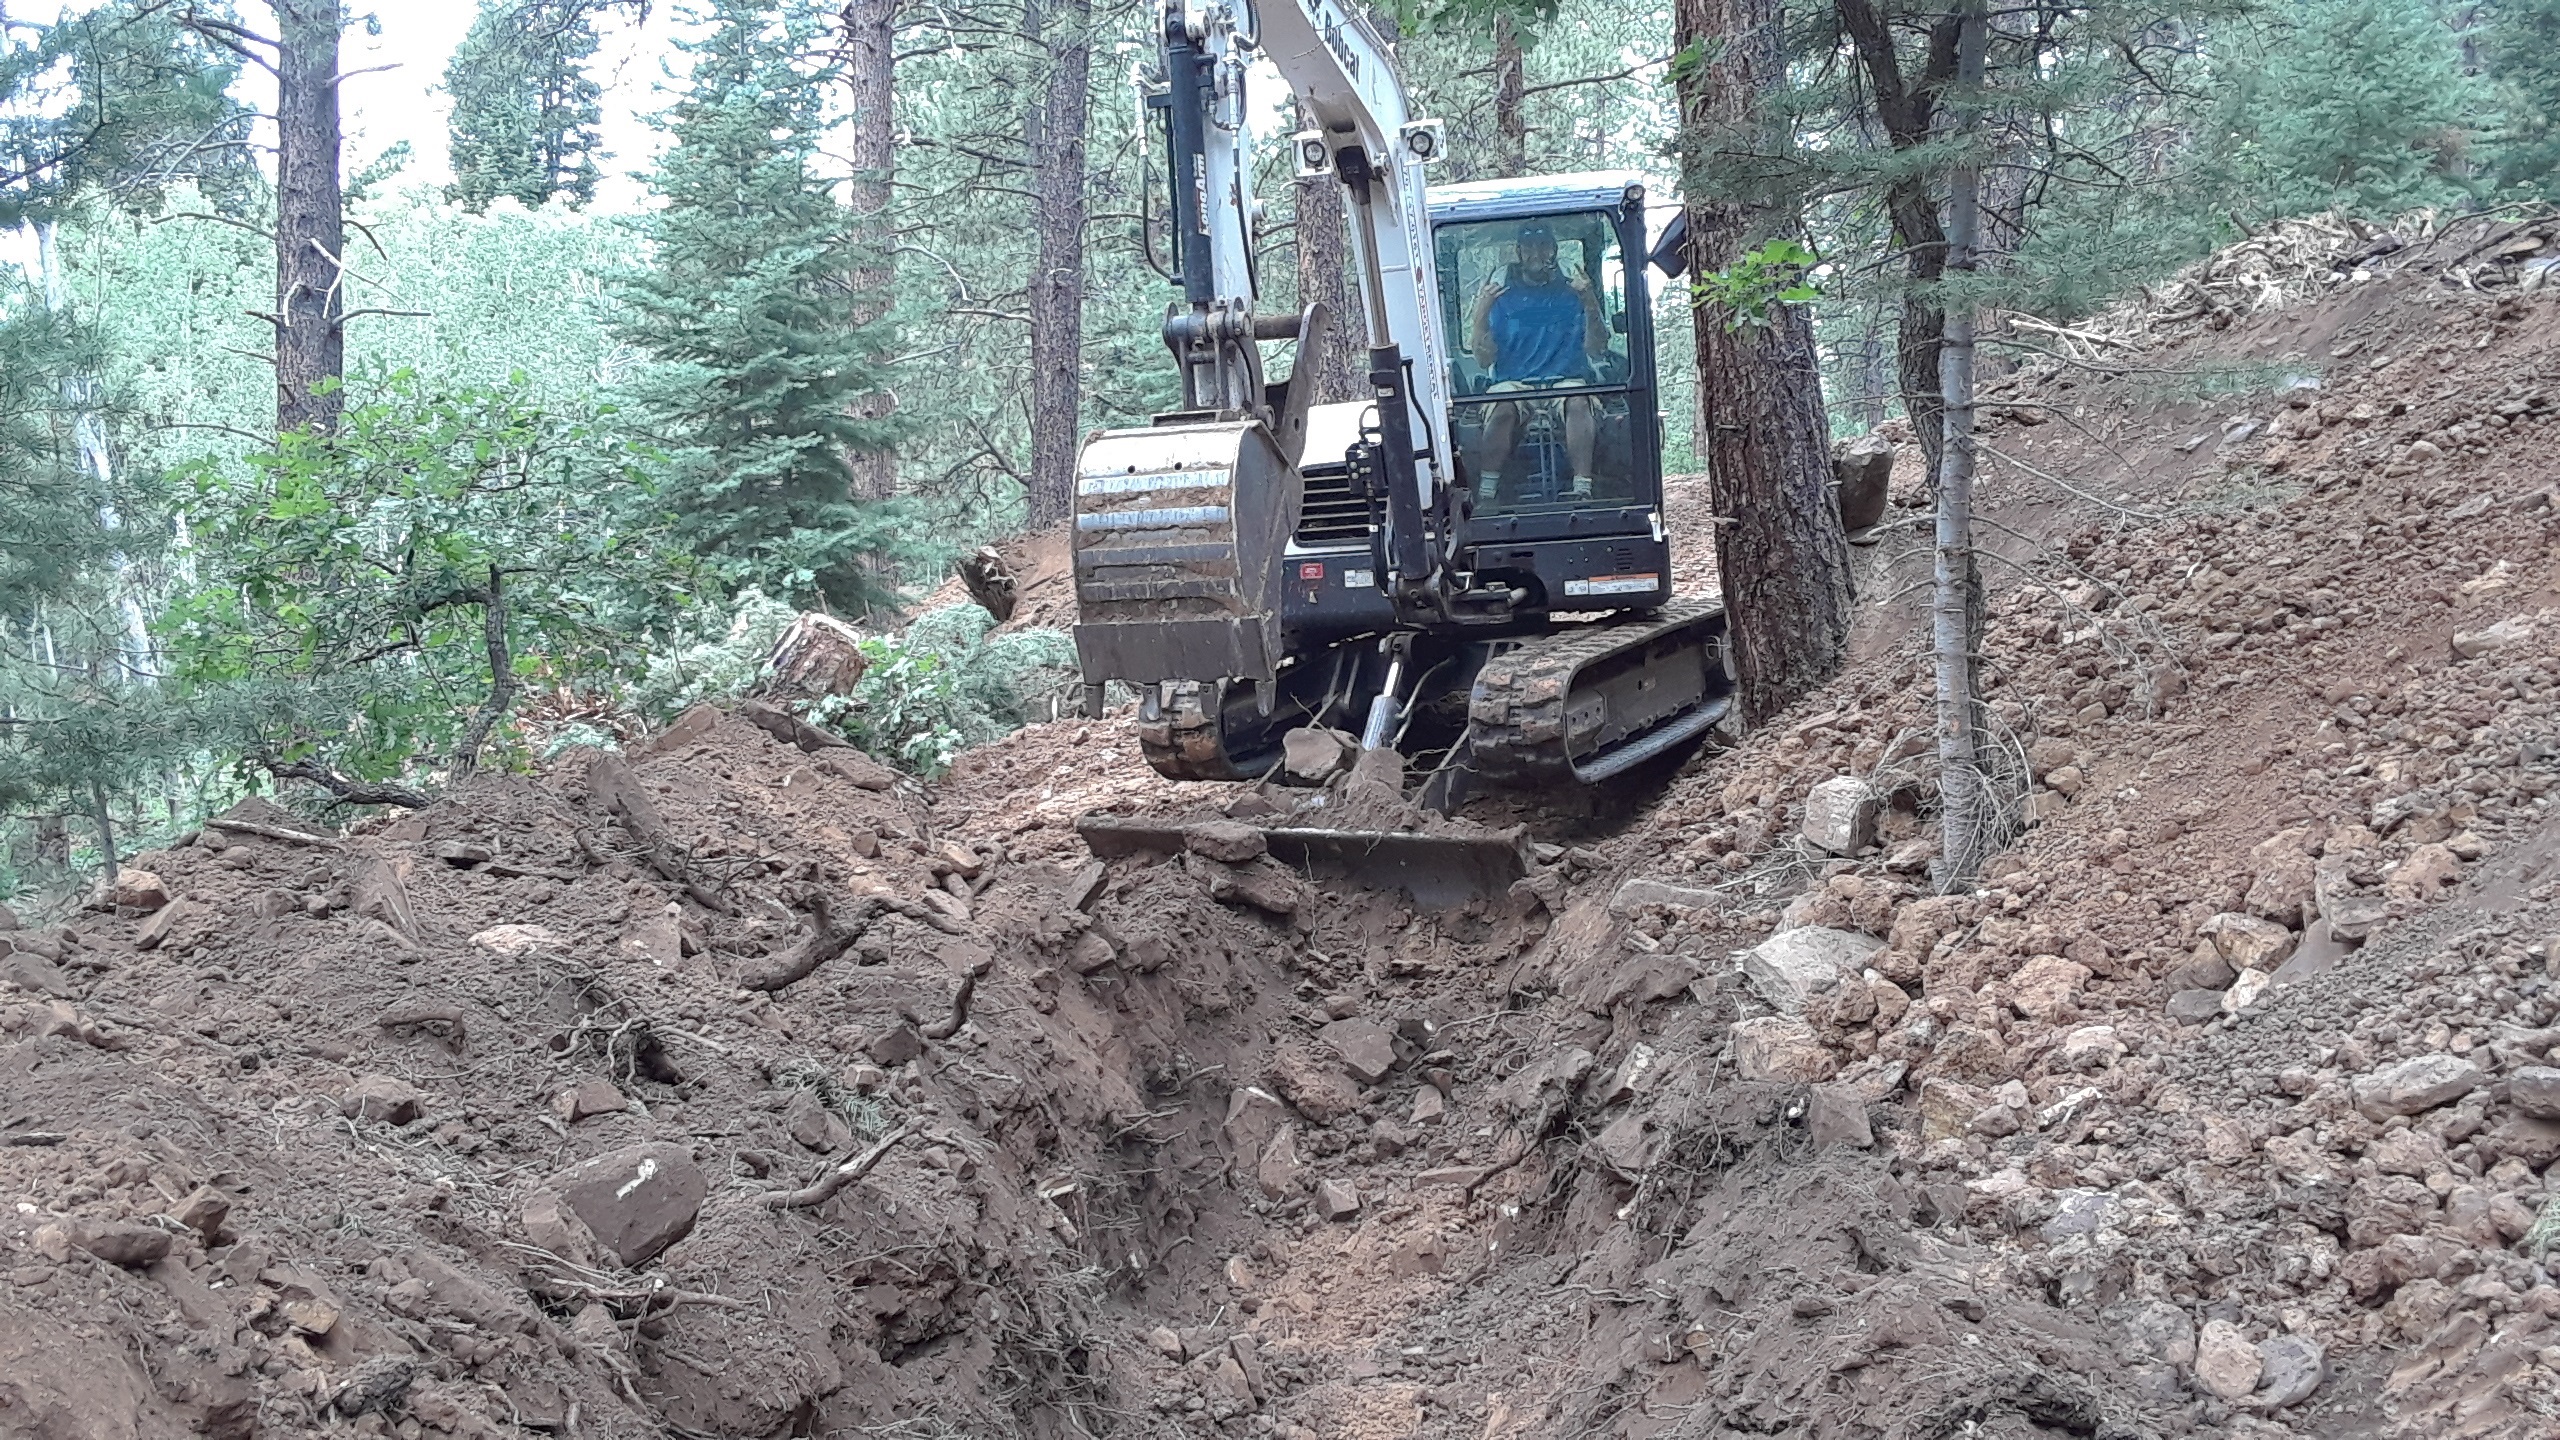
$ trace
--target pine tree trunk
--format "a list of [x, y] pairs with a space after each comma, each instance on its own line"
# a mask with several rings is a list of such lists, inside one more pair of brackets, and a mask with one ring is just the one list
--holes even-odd
[[1034, 530], [1063, 522], [1072, 510], [1074, 473], [1079, 444], [1081, 329], [1086, 203], [1086, 126], [1089, 104], [1090, 0], [1035, 0], [1025, 8], [1026, 33], [1049, 58], [1051, 68], [1026, 119], [1026, 138], [1032, 159], [1033, 223], [1037, 253], [1029, 285], [1031, 472], [1027, 521]]
[[[1939, 359], [1945, 317], [1933, 292], [1946, 264], [1946, 236], [1925, 171], [1909, 169], [1888, 185], [1885, 198], [1896, 244], [1904, 251], [1908, 284], [1897, 333], [1897, 372], [1905, 410], [1933, 476], [1938, 473], [1943, 428]], [[1874, 109], [1895, 151], [1906, 153], [1931, 142], [1935, 102], [1956, 61], [1956, 16], [1942, 16], [1931, 24], [1926, 52], [1916, 82], [1906, 78], [1892, 30], [1871, 0], [1832, 0], [1842, 28], [1865, 71]]]
[[335, 383], [343, 378], [343, 343], [345, 230], [341, 184], [341, 132], [338, 93], [340, 0], [274, 0], [278, 31], [277, 172], [277, 287], [275, 359], [278, 431], [333, 428], [343, 408]]
[[1496, 175], [1501, 178], [1516, 178], [1527, 174], [1524, 53], [1515, 25], [1509, 14], [1497, 14], [1494, 23], [1494, 85], [1493, 104], [1497, 132]]
[[[1364, 398], [1369, 392], [1364, 373], [1365, 320], [1348, 278], [1347, 210], [1339, 182], [1329, 177], [1294, 181], [1296, 212], [1295, 248], [1300, 306], [1320, 302], [1330, 310], [1334, 322], [1329, 343], [1314, 357], [1299, 357], [1297, 362], [1314, 381], [1313, 403], [1334, 403]], [[1297, 110], [1298, 129], [1307, 126], [1304, 110]]]
[[[853, 295], [848, 318], [855, 327], [873, 325], [888, 311], [894, 295], [889, 212], [895, 165], [893, 54], [896, 0], [849, 0], [842, 10], [851, 121], [850, 154], [854, 172], [847, 205], [856, 222], [857, 267], [847, 276]], [[897, 490], [897, 456], [893, 447], [884, 446], [847, 456], [855, 499], [891, 499]], [[897, 408], [895, 394], [884, 392], [863, 397], [854, 407], [855, 418], [873, 422], [887, 418]]]
[[[1776, 713], [1837, 670], [1845, 651], [1852, 597], [1848, 548], [1831, 492], [1828, 429], [1809, 314], [1801, 306], [1771, 304], [1766, 325], [1727, 325], [1728, 316], [1701, 310], [1694, 328], [1712, 511], [1726, 521], [1717, 528], [1718, 558], [1745, 718], [1755, 722]], [[1784, 82], [1780, 0], [1677, 0], [1674, 52], [1698, 46], [1714, 60], [1682, 72], [1679, 83], [1693, 275], [1724, 269], [1757, 243], [1795, 229], [1798, 216], [1784, 199], [1746, 195], [1709, 179], [1708, 164], [1719, 153], [1769, 154], [1785, 144], [1784, 126], [1763, 111], [1762, 99]]]
[[[1949, 310], [1940, 360], [1944, 439], [1937, 494], [1932, 630], [1939, 743], [1942, 840], [1936, 880], [1941, 891], [1969, 883], [1980, 871], [1998, 829], [1994, 798], [1985, 784], [1980, 755], [1981, 706], [1975, 662], [1980, 624], [1979, 583], [1972, 542], [1971, 495], [1974, 476], [1974, 308], [1967, 300]], [[1968, 153], [1951, 178], [1948, 218], [1948, 270], [1961, 280], [1976, 268], [1980, 225], [1980, 178], [1975, 158]], [[1957, 78], [1966, 91], [1964, 130], [1971, 139], [1983, 72], [1984, 22], [1979, 0], [1968, 0], [1958, 41]]]

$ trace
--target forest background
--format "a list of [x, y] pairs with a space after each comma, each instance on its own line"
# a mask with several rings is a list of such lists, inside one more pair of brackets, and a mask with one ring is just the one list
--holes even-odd
[[[340, 57], [380, 21], [330, 0], [105, 0], [37, 14], [0, 2], [0, 895], [66, 893], [249, 792], [308, 808], [419, 800], [473, 772], [620, 736], [743, 686], [795, 612], [823, 608], [873, 631], [865, 681], [818, 718], [919, 774], [1055, 703], [1072, 653], [1055, 631], [989, 636], [983, 611], [901, 612], [980, 542], [1062, 517], [1079, 437], [1172, 405], [1173, 369], [1159, 346], [1161, 153], [1140, 122], [1156, 7], [1122, 0], [703, 0], [480, 0], [453, 53], [399, 58], [443, 75], [445, 133], [389, 144], [363, 118], [368, 70]], [[1976, 8], [1915, 0], [1411, 0], [1378, 12], [1422, 111], [1445, 119], [1454, 144], [1435, 181], [1617, 168], [1646, 174], [1658, 221], [1723, 203], [1722, 253], [1656, 294], [1670, 466], [1700, 469], [1696, 356], [1779, 315], [1811, 336], [1822, 425], [1846, 436], [1904, 416], [1935, 455], [1936, 342], [1951, 306], [1983, 307], [1987, 367], [2034, 349], [2029, 321], [2065, 325], [2282, 216], [2508, 208], [2560, 199], [2560, 0], [2107, 0]], [[1276, 308], [1344, 291], [1339, 202], [1292, 181], [1276, 143], [1258, 174], [1260, 267]], [[1980, 195], [1980, 264], [1950, 274], [1942, 229], [1956, 176]], [[1328, 399], [1353, 393], [1346, 351], [1316, 358]], [[1255, 96], [1269, 137], [1295, 128], [1275, 84]], [[1978, 75], [1956, 53], [1968, 14], [1990, 35]], [[1772, 57], [1736, 103], [1734, 56]]]

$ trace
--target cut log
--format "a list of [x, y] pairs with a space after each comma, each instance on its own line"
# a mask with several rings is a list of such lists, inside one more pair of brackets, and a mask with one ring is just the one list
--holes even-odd
[[770, 694], [793, 694], [814, 697], [850, 694], [870, 664], [859, 648], [861, 635], [843, 622], [824, 614], [804, 613], [796, 617], [777, 642], [765, 663], [761, 689]]

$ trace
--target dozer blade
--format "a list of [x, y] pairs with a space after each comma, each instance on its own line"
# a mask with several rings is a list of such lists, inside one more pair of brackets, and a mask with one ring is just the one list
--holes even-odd
[[[1530, 872], [1531, 859], [1524, 826], [1478, 835], [1436, 835], [1311, 827], [1271, 827], [1260, 830], [1272, 857], [1315, 876], [1345, 879], [1368, 888], [1405, 890], [1424, 909], [1454, 909], [1475, 898], [1499, 897]], [[1184, 852], [1186, 827], [1091, 815], [1079, 819], [1077, 829], [1093, 855], [1105, 859], [1143, 853], [1174, 855]]]

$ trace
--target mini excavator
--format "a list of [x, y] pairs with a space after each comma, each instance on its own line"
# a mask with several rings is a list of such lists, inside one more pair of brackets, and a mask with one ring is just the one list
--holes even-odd
[[[1448, 148], [1440, 122], [1415, 117], [1387, 46], [1361, 12], [1337, 0], [1164, 0], [1160, 80], [1144, 102], [1166, 164], [1164, 272], [1181, 290], [1162, 327], [1180, 375], [1181, 409], [1089, 438], [1078, 461], [1072, 554], [1079, 614], [1073, 633], [1092, 714], [1108, 681], [1138, 689], [1140, 743], [1152, 768], [1176, 780], [1255, 780], [1280, 772], [1287, 734], [1309, 726], [1357, 735], [1362, 759], [1394, 750], [1424, 803], [1446, 811], [1476, 782], [1516, 788], [1589, 787], [1694, 745], [1725, 717], [1733, 700], [1720, 602], [1674, 598], [1665, 532], [1643, 181], [1631, 173], [1589, 173], [1425, 187], [1424, 173]], [[1319, 304], [1292, 315], [1259, 311], [1246, 73], [1257, 57], [1277, 68], [1310, 126], [1293, 138], [1299, 178], [1338, 186], [1367, 342], [1366, 398], [1313, 404], [1313, 358], [1338, 321]], [[1292, 374], [1267, 381], [1262, 345], [1294, 340]], [[1086, 829], [1097, 853], [1141, 844], [1104, 824]], [[1472, 857], [1414, 854], [1424, 868]]]

